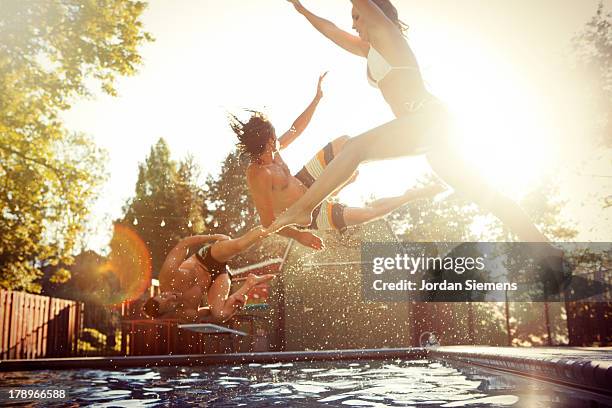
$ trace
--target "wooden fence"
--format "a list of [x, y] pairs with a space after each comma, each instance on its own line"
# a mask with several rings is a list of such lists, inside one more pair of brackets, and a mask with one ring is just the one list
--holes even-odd
[[63, 357], [75, 355], [76, 351], [83, 305], [79, 302], [42, 296], [19, 292], [0, 290], [0, 359], [26, 359], [50, 357]]

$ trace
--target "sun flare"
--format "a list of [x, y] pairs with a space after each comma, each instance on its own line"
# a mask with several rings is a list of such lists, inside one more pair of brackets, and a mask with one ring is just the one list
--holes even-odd
[[[498, 70], [481, 71], [478, 71], [478, 81], [486, 86], [472, 86], [470, 92], [466, 92], [465, 86], [450, 88], [446, 91], [449, 107], [454, 115], [456, 136], [459, 143], [461, 154], [474, 165], [487, 180], [505, 192], [518, 195], [523, 195], [536, 186], [546, 174], [550, 167], [554, 149], [551, 145], [553, 130], [546, 110], [528, 85], [516, 78], [509, 77]], [[474, 72], [478, 65], [474, 64]]]

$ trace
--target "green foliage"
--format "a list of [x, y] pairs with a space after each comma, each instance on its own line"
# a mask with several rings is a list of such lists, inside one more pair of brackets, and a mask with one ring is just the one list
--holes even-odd
[[[387, 217], [400, 240], [410, 242], [461, 242], [479, 240], [472, 231], [471, 227], [477, 216], [482, 214], [481, 210], [473, 204], [455, 199], [448, 199], [434, 203], [431, 198], [410, 202]], [[431, 183], [434, 179], [428, 178], [419, 184], [426, 185]]]
[[183, 214], [188, 219], [187, 228], [182, 231], [184, 235], [190, 233], [198, 234], [202, 232], [206, 229], [204, 216], [207, 212], [205, 204], [205, 192], [199, 184], [200, 172], [199, 166], [195, 162], [193, 156], [189, 156], [179, 163], [177, 175], [177, 180], [175, 189], [178, 200], [179, 214]]
[[[130, 199], [124, 208], [124, 217], [118, 222], [129, 227], [137, 233], [147, 246], [152, 261], [153, 275], [157, 275], [168, 252], [183, 237], [201, 233], [205, 230], [204, 191], [198, 185], [199, 170], [192, 157], [187, 158], [178, 164], [171, 159], [168, 145], [164, 139], [160, 139], [152, 148], [144, 163], [140, 164], [134, 197]], [[112, 251], [117, 252], [121, 248], [116, 248], [111, 244]]]
[[208, 196], [207, 203], [211, 216], [208, 221], [209, 228], [215, 232], [228, 234], [232, 236], [238, 236], [258, 225], [259, 221], [256, 209], [250, 197], [245, 175], [249, 162], [236, 151], [232, 151], [224, 161], [219, 176], [215, 178], [209, 177], [206, 183]]
[[[119, 291], [119, 285], [118, 278], [113, 274], [106, 258], [99, 255], [93, 251], [84, 251], [75, 256], [73, 264], [69, 266], [70, 279], [66, 282], [57, 282], [53, 277], [49, 280], [49, 284], [44, 283], [44, 292], [49, 295], [66, 299], [71, 299], [85, 302], [89, 304], [112, 304]], [[58, 276], [56, 271], [53, 276]]]
[[[527, 213], [530, 218], [549, 240], [554, 241], [570, 241], [576, 237], [577, 233], [576, 229], [569, 225], [567, 221], [563, 219], [562, 212], [565, 202], [559, 200], [558, 188], [551, 179], [547, 179], [527, 194], [522, 201], [520, 205]], [[494, 240], [510, 242], [515, 240], [513, 234], [509, 231], [496, 219], [493, 226], [498, 233]]]
[[[3, 212], [0, 221], [0, 286], [9, 289], [19, 289], [39, 293], [40, 287], [36, 281], [42, 274], [41, 268], [45, 266], [72, 263], [72, 254], [78, 244], [79, 234], [104, 176], [103, 166], [105, 154], [83, 135], [68, 134], [53, 143], [36, 145], [35, 149], [28, 149], [23, 153], [15, 148], [2, 148], [1, 144], [7, 140], [2, 132], [0, 140], [0, 206]], [[54, 279], [60, 282], [68, 277], [65, 270], [58, 269], [58, 274]]]
[[[106, 93], [115, 94], [113, 85], [117, 75], [132, 75], [141, 60], [136, 47], [151, 38], [142, 29], [139, 19], [145, 3], [120, 0], [83, 1], [59, 0], [50, 2], [33, 0], [9, 0], [2, 2], [0, 9], [0, 143], [0, 249], [0, 287], [38, 292], [41, 286], [35, 281], [41, 276], [43, 267], [70, 263], [91, 204], [104, 177], [105, 154], [84, 135], [71, 133], [64, 128], [58, 115], [69, 107], [72, 99], [90, 94], [86, 85], [94, 78]], [[65, 270], [58, 268], [59, 274], [54, 280], [66, 280]]]
[[602, 115], [603, 130], [600, 134], [600, 142], [607, 147], [612, 147], [612, 104], [612, 12], [606, 12], [601, 1], [595, 14], [582, 30], [574, 39], [574, 48], [577, 55], [577, 68], [585, 74], [587, 91], [592, 95], [595, 106]]

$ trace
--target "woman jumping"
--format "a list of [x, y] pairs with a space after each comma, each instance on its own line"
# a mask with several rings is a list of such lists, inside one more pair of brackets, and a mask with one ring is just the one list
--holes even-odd
[[[310, 225], [312, 210], [348, 180], [360, 164], [365, 162], [390, 159], [424, 153], [433, 170], [450, 186], [484, 208], [488, 209], [516, 234], [522, 241], [548, 243], [547, 239], [514, 201], [503, 195], [485, 181], [476, 169], [465, 161], [450, 141], [450, 116], [445, 106], [426, 89], [417, 61], [404, 35], [407, 26], [399, 19], [397, 10], [389, 0], [353, 0], [352, 19], [356, 36], [342, 30], [331, 22], [312, 13], [297, 0], [288, 0], [319, 32], [340, 47], [367, 60], [367, 79], [373, 86], [377, 87], [395, 115], [396, 119], [350, 139], [306, 193], [268, 227], [268, 231], [272, 232], [291, 225]], [[562, 252], [547, 243], [545, 252], [538, 254], [538, 258], [548, 258], [546, 263], [554, 269], [555, 281], [560, 279]]]

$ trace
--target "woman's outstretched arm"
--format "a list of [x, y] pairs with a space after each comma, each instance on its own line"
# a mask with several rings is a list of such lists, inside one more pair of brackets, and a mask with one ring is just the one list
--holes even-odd
[[299, 0], [288, 0], [295, 8], [302, 15], [310, 22], [313, 27], [326, 37], [342, 48], [356, 55], [366, 57], [369, 49], [369, 44], [358, 37], [338, 28], [336, 25], [331, 22], [312, 13], [302, 5]]

